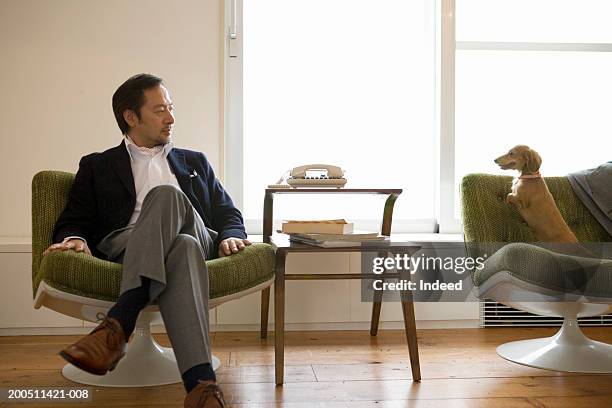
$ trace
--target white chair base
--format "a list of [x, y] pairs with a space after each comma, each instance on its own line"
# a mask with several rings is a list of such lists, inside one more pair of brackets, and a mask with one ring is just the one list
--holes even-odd
[[586, 337], [579, 328], [576, 318], [565, 316], [563, 325], [559, 331], [552, 337], [510, 342], [499, 346], [496, 353], [503, 358], [516, 363], [532, 367], [551, 370], [580, 373], [612, 373], [612, 345], [592, 340]]
[[[150, 322], [150, 313], [142, 313], [137, 321], [137, 325], [125, 356], [113, 371], [103, 376], [93, 375], [77, 368], [71, 364], [66, 364], [62, 370], [62, 375], [69, 380], [86, 385], [116, 387], [142, 387], [163, 385], [181, 382], [181, 378], [172, 348], [161, 347], [152, 337], [149, 326]], [[219, 359], [213, 355], [213, 368], [216, 372], [221, 364]]]

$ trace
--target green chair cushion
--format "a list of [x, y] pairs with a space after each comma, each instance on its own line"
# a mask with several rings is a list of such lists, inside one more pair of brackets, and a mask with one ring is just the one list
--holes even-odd
[[[119, 295], [122, 270], [122, 265], [72, 251], [65, 251], [51, 254], [43, 258], [36, 278], [37, 282], [43, 281], [52, 287], [65, 292], [77, 295], [100, 300], [115, 301]], [[258, 285], [271, 279], [274, 275], [274, 251], [270, 245], [255, 243], [239, 253], [226, 257], [216, 259], [206, 262], [209, 271], [210, 297], [212, 299], [240, 292]]]
[[473, 280], [475, 285], [480, 286], [496, 273], [505, 271], [517, 279], [539, 286], [565, 293], [574, 293], [597, 297], [612, 297], [612, 260], [589, 258], [560, 254], [541, 247], [525, 243], [510, 243], [500, 249], [488, 258], [483, 269], [474, 271]]

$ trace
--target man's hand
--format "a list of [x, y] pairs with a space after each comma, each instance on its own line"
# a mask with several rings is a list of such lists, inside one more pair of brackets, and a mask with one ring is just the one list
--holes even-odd
[[52, 245], [43, 252], [43, 256], [45, 256], [52, 252], [60, 251], [73, 250], [77, 252], [85, 252], [86, 254], [91, 255], [91, 251], [90, 250], [85, 242], [79, 239], [72, 239], [62, 243], [57, 243]]
[[247, 246], [252, 244], [248, 239], [244, 239], [231, 237], [227, 238], [220, 242], [219, 247], [218, 255], [221, 257], [228, 256], [234, 253], [237, 253], [245, 248]]

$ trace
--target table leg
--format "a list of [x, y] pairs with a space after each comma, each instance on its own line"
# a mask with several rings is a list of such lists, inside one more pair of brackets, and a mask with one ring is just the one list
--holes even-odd
[[[420, 381], [421, 379], [416, 328], [413, 299], [412, 292], [408, 290], [401, 291], [401, 301], [404, 320], [405, 331], [407, 340], [412, 371], [413, 381]], [[403, 279], [409, 279], [409, 275], [401, 274], [404, 275]]]
[[[381, 235], [390, 236], [392, 223], [394, 204], [398, 197], [398, 194], [392, 193], [387, 198], [384, 205], [383, 216], [381, 230]], [[383, 291], [375, 291], [373, 295], [373, 300], [372, 315], [370, 333], [371, 336], [377, 336], [381, 309], [381, 304], [383, 295]]]
[[381, 234], [386, 236], [390, 236], [391, 232], [392, 221], [394, 205], [398, 197], [398, 194], [392, 192], [388, 197], [384, 204], [383, 217], [381, 229]]
[[263, 224], [263, 242], [268, 243], [270, 242], [270, 238], [273, 233], [273, 201], [274, 197], [273, 193], [266, 192], [264, 199]]
[[275, 281], [275, 366], [275, 379], [276, 385], [282, 385], [284, 381], [284, 327], [285, 313], [284, 309], [285, 303], [285, 267], [286, 253], [283, 251], [277, 251], [276, 256]]
[[[371, 321], [370, 336], [376, 336], [378, 331], [381, 309], [384, 291], [380, 291], [373, 291], [373, 300]], [[378, 252], [376, 256], [385, 258], [384, 257], [390, 254], [386, 252]], [[379, 278], [384, 282], [385, 278], [384, 272]], [[363, 255], [362, 257], [362, 263], [363, 261]]]
[[261, 327], [260, 334], [262, 339], [267, 339], [268, 322], [269, 308], [270, 290], [270, 286], [261, 291], [261, 316], [260, 323]]
[[382, 291], [374, 291], [373, 296], [372, 314], [371, 321], [370, 336], [376, 336], [378, 331], [379, 322], [381, 309], [381, 305], [383, 293]]

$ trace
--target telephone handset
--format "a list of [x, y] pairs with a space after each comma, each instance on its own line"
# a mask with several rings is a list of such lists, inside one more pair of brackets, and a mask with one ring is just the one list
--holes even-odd
[[[310, 164], [296, 167], [289, 171], [289, 178], [286, 172], [277, 183], [268, 187], [273, 188], [304, 187], [335, 187], [339, 188], [344, 186], [347, 181], [344, 177], [344, 172], [340, 167], [331, 165], [321, 164]], [[287, 184], [284, 184], [285, 180]]]

